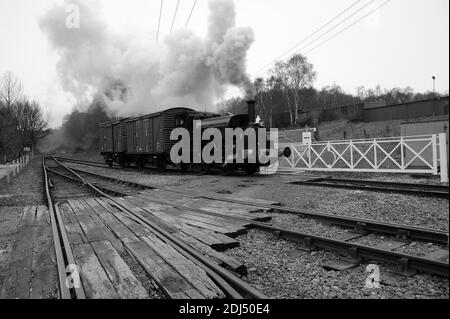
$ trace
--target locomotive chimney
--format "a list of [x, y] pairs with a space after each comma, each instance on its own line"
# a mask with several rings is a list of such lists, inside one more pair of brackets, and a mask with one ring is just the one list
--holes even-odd
[[255, 123], [256, 121], [256, 101], [254, 100], [248, 100], [247, 102], [248, 106], [248, 110], [249, 122], [251, 123]]

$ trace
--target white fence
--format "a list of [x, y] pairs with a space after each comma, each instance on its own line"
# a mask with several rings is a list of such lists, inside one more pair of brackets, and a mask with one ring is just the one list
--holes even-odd
[[30, 157], [29, 155], [25, 155], [13, 161], [3, 165], [0, 165], [0, 180], [5, 179], [6, 179], [7, 183], [9, 183], [11, 179], [11, 177], [15, 177], [17, 175], [28, 165], [30, 161]]
[[413, 173], [441, 175], [441, 181], [448, 182], [448, 163], [446, 134], [432, 135], [388, 138], [319, 142], [308, 145], [297, 143], [279, 143], [279, 149], [290, 148], [292, 155], [288, 158], [280, 159], [279, 168], [286, 168], [291, 170], [312, 171], [368, 172], [393, 173]]

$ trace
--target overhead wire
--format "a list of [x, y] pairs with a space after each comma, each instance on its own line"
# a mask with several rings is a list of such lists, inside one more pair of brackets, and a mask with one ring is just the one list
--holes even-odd
[[160, 10], [158, 24], [156, 39], [156, 44], [158, 44], [160, 30], [162, 14], [164, 0], [161, 0]]
[[180, 2], [180, 0], [178, 0], [177, 3], [176, 8], [174, 14], [174, 15], [171, 26], [170, 31], [171, 33], [173, 29], [173, 28], [176, 18]]
[[[290, 52], [304, 42], [319, 32], [344, 14], [358, 3], [361, 1], [357, 1], [345, 9], [339, 14], [334, 18], [321, 27], [306, 38], [301, 41], [293, 47], [281, 55], [281, 56], [257, 71], [257, 72], [253, 73], [253, 77], [265, 71], [277, 62], [283, 58]], [[346, 22], [360, 12], [366, 8], [377, 0], [371, 0], [366, 4], [338, 23], [299, 49], [293, 53], [295, 54], [301, 51], [322, 38], [341, 25]]]
[[197, 0], [195, 0], [193, 6], [191, 10], [185, 26], [187, 27], [190, 21], [195, 8], [197, 3]]
[[345, 31], [356, 24], [384, 6], [392, 0], [388, 0], [386, 1], [369, 12], [368, 13], [352, 23], [331, 37], [324, 41], [320, 43], [303, 54], [307, 54], [331, 40]]

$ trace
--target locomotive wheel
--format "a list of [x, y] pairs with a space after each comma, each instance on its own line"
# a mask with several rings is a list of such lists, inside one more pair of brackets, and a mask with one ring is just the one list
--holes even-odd
[[109, 160], [106, 162], [109, 167], [112, 168], [113, 166], [113, 161]]
[[253, 176], [251, 175], [255, 175], [258, 171], [259, 173], [259, 168], [257, 167], [247, 167], [244, 169], [247, 174]]
[[200, 164], [199, 167], [200, 173], [203, 174], [209, 174], [210, 171], [208, 165], [206, 164]]
[[137, 165], [139, 170], [144, 170], [145, 166], [145, 160], [141, 159], [139, 161], [138, 159]]
[[233, 167], [229, 165], [226, 165], [222, 167], [220, 171], [222, 175], [227, 176], [232, 176], [235, 172], [235, 171], [234, 167]]
[[158, 161], [158, 168], [162, 171], [166, 171], [167, 167], [167, 161], [164, 159], [162, 159]]

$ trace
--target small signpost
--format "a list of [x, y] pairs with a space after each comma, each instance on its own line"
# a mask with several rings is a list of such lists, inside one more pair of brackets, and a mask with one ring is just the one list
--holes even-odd
[[311, 145], [312, 143], [312, 133], [310, 132], [303, 132], [302, 135], [302, 143], [305, 145]]
[[302, 133], [302, 143], [305, 145], [311, 145], [313, 141], [312, 135], [313, 131], [314, 133], [318, 130], [315, 128], [308, 128], [308, 126], [306, 126]]

